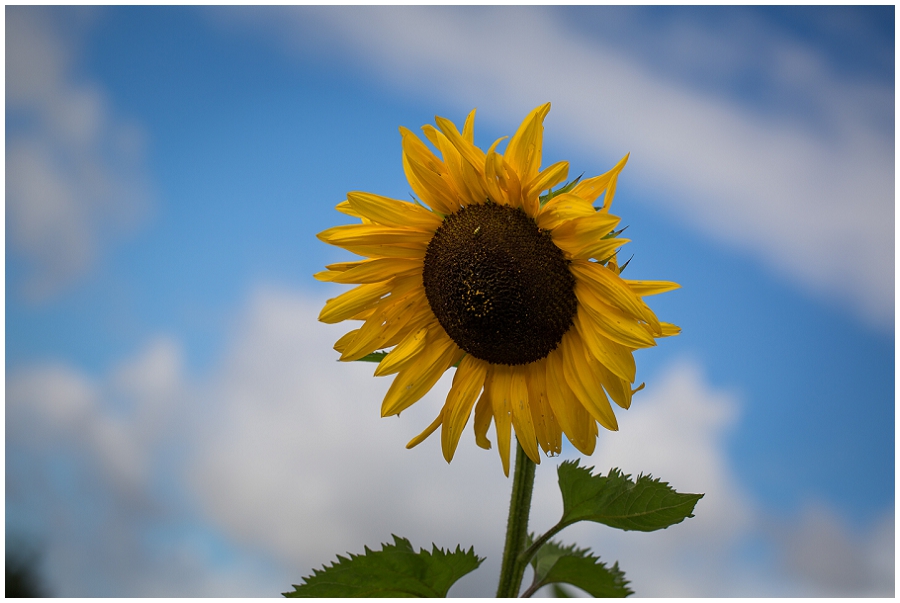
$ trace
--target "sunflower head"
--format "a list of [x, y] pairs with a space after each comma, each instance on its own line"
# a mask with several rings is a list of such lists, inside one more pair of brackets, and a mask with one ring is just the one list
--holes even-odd
[[388, 350], [374, 374], [396, 376], [382, 404], [382, 416], [398, 414], [423, 397], [448, 369], [456, 367], [451, 389], [435, 421], [406, 446], [414, 447], [440, 427], [443, 455], [449, 463], [472, 412], [477, 445], [489, 449], [488, 429], [493, 422], [504, 472], [508, 475], [511, 430], [532, 461], [540, 463], [539, 448], [551, 456], [561, 451], [562, 433], [583, 454], [593, 453], [599, 426], [618, 429], [610, 401], [627, 410], [636, 391], [633, 350], [653, 346], [657, 338], [678, 334], [677, 326], [659, 321], [642, 297], [678, 288], [674, 282], [623, 280], [616, 255], [627, 239], [619, 238], [618, 218], [609, 213], [619, 173], [627, 161], [627, 154], [611, 171], [547, 192], [567, 179], [568, 163], [560, 162], [541, 169], [543, 122], [549, 103], [532, 110], [500, 154], [501, 137], [485, 152], [473, 143], [474, 110], [467, 118], [461, 133], [452, 122], [440, 117], [422, 130], [437, 154], [409, 130], [401, 128], [404, 171], [418, 203], [412, 203], [363, 192], [351, 192], [336, 209], [360, 221], [319, 233], [320, 240], [363, 256], [362, 260], [333, 264], [315, 275], [318, 280], [358, 285], [326, 303], [318, 319], [329, 324], [352, 319], [363, 323], [334, 344], [343, 361], [359, 360], [378, 350]]

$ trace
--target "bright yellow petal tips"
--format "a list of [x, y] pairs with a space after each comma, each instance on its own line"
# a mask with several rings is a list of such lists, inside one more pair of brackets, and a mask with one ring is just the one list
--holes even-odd
[[538, 174], [542, 159], [543, 121], [550, 109], [550, 102], [535, 109], [527, 116], [507, 146], [504, 157], [513, 170], [517, 172], [521, 181], [530, 182]]
[[646, 296], [659, 294], [678, 289], [680, 285], [676, 283], [665, 281], [654, 281], [632, 280], [622, 279], [625, 284], [636, 294], [640, 296]]
[[483, 174], [483, 169], [485, 157], [484, 152], [474, 146], [471, 142], [461, 135], [454, 124], [448, 120], [440, 117], [436, 117], [436, 123], [441, 131], [460, 154], [464, 160], [468, 162], [477, 171]]
[[353, 317], [358, 312], [375, 306], [382, 297], [391, 291], [391, 286], [390, 282], [379, 282], [360, 286], [329, 300], [319, 315], [319, 321], [329, 324], [334, 324]]
[[398, 414], [416, 402], [430, 390], [446, 370], [459, 360], [461, 354], [449, 338], [429, 343], [414, 363], [400, 371], [389, 389], [383, 402], [381, 412], [382, 416], [389, 416]]
[[441, 218], [419, 205], [362, 192], [352, 192], [347, 194], [347, 200], [351, 207], [362, 216], [369, 218], [375, 223], [384, 226], [406, 229], [418, 229], [431, 233], [441, 225]]
[[528, 215], [536, 215], [539, 196], [542, 192], [551, 188], [562, 182], [567, 178], [569, 166], [568, 162], [559, 162], [550, 166], [537, 174], [533, 180], [527, 181], [523, 184], [523, 195], [526, 199], [526, 205], [531, 204], [534, 209]]
[[604, 303], [604, 298], [598, 295], [591, 287], [584, 285], [584, 281], [578, 281], [576, 285], [576, 296], [600, 328], [600, 333], [607, 338], [624, 346], [636, 349], [656, 346], [653, 336], [634, 319], [623, 312]]
[[504, 474], [509, 476], [510, 460], [510, 442], [511, 414], [510, 405], [512, 373], [509, 367], [502, 365], [494, 365], [493, 370], [490, 394], [499, 453]]
[[488, 371], [481, 396], [476, 404], [474, 415], [474, 428], [476, 443], [479, 447], [488, 450], [491, 448], [491, 442], [487, 437], [487, 433], [493, 417], [493, 405], [490, 397], [491, 385], [491, 372]]
[[575, 195], [581, 197], [592, 204], [601, 194], [606, 193], [603, 206], [599, 210], [605, 213], [609, 211], [615, 191], [618, 175], [624, 167], [628, 160], [630, 154], [626, 154], [613, 169], [599, 176], [580, 181], [571, 192]]
[[442, 423], [443, 419], [443, 410], [430, 425], [417, 436], [408, 442], [406, 446], [407, 450], [413, 448], [429, 437]]
[[597, 298], [605, 300], [608, 304], [629, 315], [635, 320], [642, 321], [650, 325], [652, 332], [658, 334], [660, 330], [659, 322], [653, 312], [627, 284], [615, 273], [606, 267], [598, 263], [581, 260], [574, 260], [570, 267], [573, 272], [579, 280], [592, 290]]
[[404, 368], [424, 349], [427, 329], [423, 327], [414, 332], [409, 334], [390, 352], [381, 361], [376, 368], [375, 373], [376, 376], [382, 376], [398, 372]]
[[[342, 270], [329, 267], [329, 271], [316, 273], [314, 276], [319, 280], [347, 284], [368, 284], [377, 283], [388, 280], [393, 277], [421, 273], [423, 261], [418, 259], [396, 258], [379, 258], [354, 263]], [[342, 268], [347, 265], [341, 265]]]
[[618, 430], [618, 425], [614, 414], [607, 398], [603, 393], [602, 385], [596, 372], [595, 365], [583, 352], [584, 348], [576, 331], [572, 331], [562, 342], [563, 356], [563, 373], [574, 394], [595, 420], [608, 429], [614, 431]]
[[474, 143], [474, 109], [466, 118], [462, 129], [444, 117], [422, 128], [422, 138], [401, 126], [402, 165], [415, 202], [410, 202], [361, 191], [351, 191], [336, 209], [356, 222], [322, 231], [319, 239], [363, 258], [333, 263], [314, 275], [317, 280], [354, 286], [326, 302], [319, 317], [322, 322], [362, 321], [334, 345], [342, 361], [360, 360], [379, 350], [387, 352], [375, 369], [375, 376], [391, 376], [392, 382], [382, 403], [382, 416], [397, 415], [421, 399], [447, 371], [456, 368], [448, 395], [433, 422], [406, 445], [413, 448], [440, 429], [441, 451], [447, 463], [453, 459], [471, 415], [476, 446], [491, 449], [488, 433], [493, 422], [502, 470], [508, 476], [513, 433], [529, 459], [539, 464], [541, 451], [554, 457], [562, 452], [564, 435], [581, 454], [593, 454], [601, 425], [610, 432], [619, 429], [613, 408], [628, 409], [643, 383], [635, 388], [634, 350], [655, 346], [657, 339], [679, 334], [679, 327], [659, 320], [643, 298], [678, 288], [676, 282], [622, 279], [617, 254], [628, 239], [615, 238], [620, 219], [610, 213], [619, 175], [628, 160], [628, 154], [608, 172], [548, 194], [568, 177], [569, 163], [561, 160], [542, 168], [544, 123], [551, 106], [547, 102], [529, 113], [501, 151], [505, 136], [484, 151]]
[[511, 414], [512, 422], [516, 432], [518, 441], [529, 458], [536, 463], [540, 464], [540, 459], [529, 400], [529, 396], [524, 369], [516, 366], [512, 371], [510, 382], [509, 403]]
[[564, 193], [553, 197], [542, 209], [536, 220], [539, 227], [544, 230], [550, 231], [577, 218], [592, 216], [596, 213], [591, 203], [572, 194]]
[[461, 362], [455, 376], [443, 410], [444, 419], [441, 437], [443, 454], [447, 462], [451, 461], [463, 430], [478, 396], [482, 389], [487, 371], [487, 364], [470, 356], [465, 356]]

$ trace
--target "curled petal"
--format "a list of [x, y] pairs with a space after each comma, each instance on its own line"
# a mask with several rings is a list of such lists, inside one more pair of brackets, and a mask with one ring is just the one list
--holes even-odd
[[617, 179], [619, 174], [626, 164], [630, 154], [626, 154], [613, 169], [599, 176], [580, 181], [571, 192], [576, 195], [581, 197], [592, 203], [602, 194], [606, 193], [603, 206], [599, 211], [604, 213], [609, 211], [615, 191]]
[[490, 394], [491, 388], [492, 368], [488, 367], [483, 390], [475, 408], [474, 419], [474, 428], [476, 443], [481, 448], [489, 450], [491, 447], [491, 442], [487, 439], [487, 434], [493, 415], [493, 408]]

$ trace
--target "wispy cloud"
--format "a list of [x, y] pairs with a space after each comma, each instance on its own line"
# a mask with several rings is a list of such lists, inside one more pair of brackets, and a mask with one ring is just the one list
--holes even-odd
[[[450, 383], [448, 378], [399, 418], [380, 419], [378, 409], [390, 380], [371, 377], [371, 364], [339, 364], [327, 351], [344, 329], [315, 321], [321, 302], [287, 291], [259, 290], [251, 298], [220, 365], [204, 379], [186, 374], [178, 342], [162, 336], [104, 378], [94, 379], [67, 365], [38, 365], [10, 374], [7, 384], [7, 531], [27, 530], [47, 540], [46, 560], [55, 594], [67, 596], [176, 596], [273, 595], [341, 554], [389, 540], [391, 532], [407, 536], [417, 547], [471, 545], [489, 561], [453, 589], [455, 596], [484, 596], [494, 591], [510, 489], [495, 452], [478, 449], [468, 428], [452, 465], [443, 462], [436, 437], [409, 452], [403, 446], [437, 414]], [[606, 560], [619, 559], [641, 595], [708, 595], [847, 594], [847, 583], [882, 595], [893, 589], [893, 574], [883, 571], [883, 556], [893, 542], [850, 530], [837, 515], [821, 516], [788, 521], [795, 530], [772, 530], [775, 520], [763, 516], [727, 461], [727, 436], [740, 417], [738, 396], [711, 387], [696, 364], [684, 362], [653, 378], [629, 411], [620, 413], [620, 433], [602, 433], [596, 454], [585, 462], [605, 471], [612, 465], [662, 476], [680, 490], [706, 492], [692, 520], [653, 534], [623, 533], [583, 523], [560, 534], [563, 539], [593, 546]], [[545, 459], [539, 468], [531, 524], [537, 530], [554, 524], [561, 509], [554, 468], [561, 459]], [[780, 571], [774, 564], [749, 563], [741, 554], [749, 543], [759, 543], [769, 554], [802, 561]], [[839, 589], [821, 568], [852, 556]], [[828, 547], [817, 547], [810, 534], [826, 534]]]
[[[483, 120], [502, 121], [505, 128], [539, 102], [553, 101], [548, 139], [561, 137], [604, 159], [598, 167], [631, 150], [633, 179], [660, 210], [706, 236], [753, 255], [788, 282], [841, 301], [869, 323], [890, 329], [893, 315], [893, 205], [894, 195], [893, 84], [840, 73], [816, 49], [777, 33], [760, 19], [734, 20], [725, 26], [682, 17], [653, 30], [628, 20], [626, 10], [591, 15], [629, 26], [628, 33], [670, 59], [650, 61], [650, 53], [629, 53], [566, 23], [581, 14], [536, 8], [403, 8], [307, 9], [261, 14], [241, 21], [279, 32], [288, 47], [305, 59], [344, 58], [348, 67], [378, 78], [404, 95], [456, 104], [461, 114], [477, 104]], [[749, 94], [734, 94], [739, 87], [750, 88]]]
[[12, 7], [6, 11], [6, 85], [7, 137], [6, 141], [7, 229], [12, 256], [24, 260], [26, 267], [21, 285], [25, 294], [32, 299], [46, 298], [75, 281], [90, 267], [109, 238], [134, 227], [148, 207], [149, 195], [142, 153], [142, 132], [135, 124], [115, 116], [101, 86], [76, 77], [77, 46], [72, 37], [62, 35], [50, 12], [32, 7]]

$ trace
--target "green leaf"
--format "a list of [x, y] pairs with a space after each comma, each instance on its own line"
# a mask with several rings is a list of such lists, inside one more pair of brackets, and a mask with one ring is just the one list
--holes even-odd
[[568, 591], [558, 584], [554, 583], [551, 590], [553, 594], [552, 597], [555, 598], [572, 598], [572, 595]]
[[[628, 587], [628, 582], [616, 562], [610, 569], [587, 549], [578, 549], [573, 545], [565, 547], [554, 541], [549, 541], [540, 548], [531, 561], [534, 571], [534, 582], [523, 596], [529, 596], [540, 588], [549, 584], [566, 583], [582, 589], [595, 597], [626, 597], [634, 592]], [[555, 585], [554, 591], [562, 589]], [[571, 596], [563, 590], [564, 596]]]
[[603, 237], [601, 238], [606, 239], [610, 239], [615, 238], [622, 234], [628, 227], [628, 225], [624, 226], [624, 227], [617, 231], [612, 231]]
[[386, 356], [388, 352], [384, 351], [376, 351], [378, 352], [373, 352], [357, 360], [357, 361], [362, 362], [369, 362], [380, 363], [382, 359]]
[[607, 477], [592, 475], [593, 468], [578, 467], [578, 461], [567, 461], [559, 465], [558, 474], [564, 509], [560, 525], [567, 525], [584, 520], [597, 522], [616, 528], [626, 530], [653, 531], [666, 528], [693, 516], [692, 512], [698, 500], [702, 498], [704, 494], [681, 494], [672, 489], [666, 482], [639, 475], [636, 481], [632, 481], [629, 475], [623, 475], [619, 469], [611, 469]]
[[583, 173], [573, 180], [567, 183], [555, 191], [551, 190], [539, 197], [540, 206], [542, 207], [550, 200], [557, 195], [570, 192], [578, 183], [583, 175]]
[[458, 545], [454, 552], [446, 552], [434, 546], [430, 553], [422, 549], [416, 554], [407, 539], [394, 535], [394, 544], [382, 544], [382, 551], [373, 551], [366, 547], [364, 556], [349, 554], [349, 558], [338, 555], [337, 562], [320, 570], [313, 570], [313, 575], [303, 578], [303, 585], [294, 585], [295, 591], [282, 594], [288, 597], [445, 597], [451, 586], [463, 576], [477, 568], [484, 559], [476, 556], [472, 548], [464, 552]]

